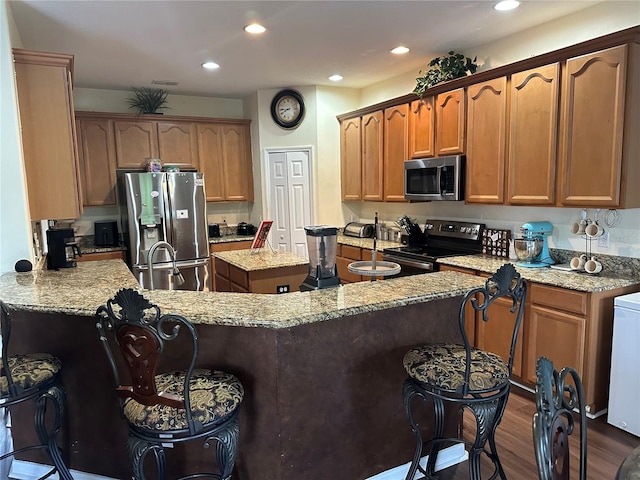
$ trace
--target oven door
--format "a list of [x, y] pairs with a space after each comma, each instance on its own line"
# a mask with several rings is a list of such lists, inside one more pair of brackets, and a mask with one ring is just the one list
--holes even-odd
[[400, 265], [402, 271], [396, 276], [405, 276], [431, 273], [437, 270], [437, 265], [434, 261], [426, 260], [415, 260], [383, 253], [383, 260], [386, 261], [394, 262]]

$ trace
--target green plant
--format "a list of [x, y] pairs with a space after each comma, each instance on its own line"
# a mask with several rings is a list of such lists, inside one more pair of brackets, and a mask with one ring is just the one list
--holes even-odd
[[472, 59], [454, 51], [450, 51], [446, 57], [437, 57], [431, 60], [429, 64], [430, 69], [423, 74], [422, 70], [418, 71], [420, 76], [416, 78], [416, 87], [412, 92], [421, 97], [427, 89], [442, 82], [451, 80], [475, 73], [477, 69], [476, 56]]
[[169, 92], [163, 89], [154, 89], [146, 87], [137, 88], [132, 86], [134, 96], [128, 99], [129, 107], [137, 109], [140, 114], [151, 113], [155, 113], [159, 110], [169, 108], [166, 105]]

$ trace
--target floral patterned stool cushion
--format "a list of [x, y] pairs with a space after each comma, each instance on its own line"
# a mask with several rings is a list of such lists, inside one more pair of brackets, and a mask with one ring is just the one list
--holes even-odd
[[[405, 369], [410, 377], [422, 383], [443, 389], [455, 391], [461, 389], [464, 382], [466, 362], [466, 353], [464, 345], [450, 344], [430, 344], [414, 348], [405, 355], [403, 362]], [[470, 391], [477, 391], [495, 389], [508, 381], [508, 368], [500, 356], [493, 353], [471, 348], [471, 366], [469, 384]]]
[[[45, 353], [38, 353], [34, 354], [29, 354], [12, 356], [8, 358], [8, 363], [13, 383], [25, 391], [39, 386], [49, 381], [60, 371], [62, 364], [58, 358], [52, 355]], [[0, 378], [0, 397], [4, 398], [9, 396], [7, 376], [3, 375]]]
[[[200, 369], [194, 369], [192, 376], [190, 390], [190, 399], [193, 418], [206, 425], [222, 420], [237, 409], [243, 398], [244, 392], [242, 385], [236, 377], [225, 372]], [[185, 410], [159, 404], [149, 406], [141, 404], [129, 397], [125, 402], [124, 409], [124, 415], [131, 424], [138, 428], [161, 431], [188, 429]], [[182, 371], [156, 375], [156, 383], [158, 391], [182, 396], [184, 391], [184, 380], [186, 372]]]

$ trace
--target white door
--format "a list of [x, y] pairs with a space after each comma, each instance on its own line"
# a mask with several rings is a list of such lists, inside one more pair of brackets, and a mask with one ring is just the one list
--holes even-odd
[[271, 243], [276, 250], [288, 251], [307, 258], [308, 252], [304, 227], [312, 224], [312, 218], [310, 164], [311, 153], [310, 149], [280, 150], [267, 150], [268, 180], [268, 215], [274, 222], [271, 229]]

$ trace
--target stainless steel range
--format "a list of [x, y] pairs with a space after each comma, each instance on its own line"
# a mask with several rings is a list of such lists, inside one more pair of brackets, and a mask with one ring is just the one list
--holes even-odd
[[451, 256], [468, 255], [481, 253], [482, 247], [482, 232], [485, 227], [485, 224], [442, 220], [427, 220], [425, 224], [424, 235], [419, 243], [411, 242], [406, 246], [383, 249], [383, 260], [397, 263], [401, 265], [401, 271], [400, 276], [419, 274], [434, 272], [440, 270], [436, 259]]

